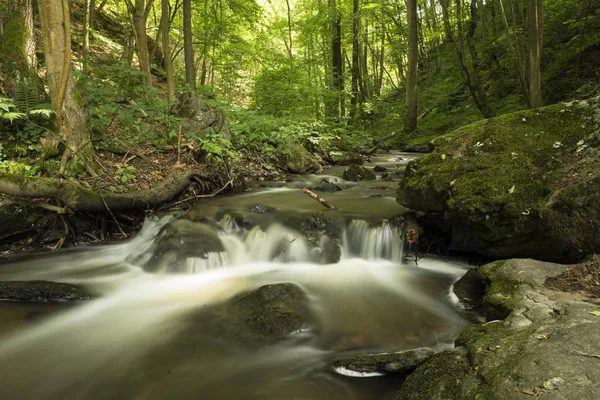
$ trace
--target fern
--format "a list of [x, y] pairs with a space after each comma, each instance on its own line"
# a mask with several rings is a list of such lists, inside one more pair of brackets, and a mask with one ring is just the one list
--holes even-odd
[[15, 85], [15, 104], [17, 108], [20, 112], [27, 113], [33, 109], [38, 103], [36, 92], [34, 87], [30, 84], [28, 80], [22, 80]]

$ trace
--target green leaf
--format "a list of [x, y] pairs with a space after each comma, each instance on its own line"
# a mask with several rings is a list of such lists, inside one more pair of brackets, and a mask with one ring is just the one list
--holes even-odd
[[589, 314], [591, 314], [595, 316], [600, 317], [600, 311], [590, 311]]
[[121, 177], [121, 181], [124, 183], [126, 183], [128, 180], [130, 178], [126, 175], [122, 175]]
[[25, 113], [17, 112], [6, 112], [1, 115], [1, 118], [5, 119], [11, 122], [11, 123], [15, 121], [16, 120], [24, 118], [26, 115]]
[[49, 117], [54, 113], [52, 110], [48, 109], [36, 109], [29, 111], [30, 116], [31, 115], [40, 115], [44, 116]]
[[515, 192], [515, 188], [516, 188], [514, 184], [508, 191], [509, 194], [513, 194]]

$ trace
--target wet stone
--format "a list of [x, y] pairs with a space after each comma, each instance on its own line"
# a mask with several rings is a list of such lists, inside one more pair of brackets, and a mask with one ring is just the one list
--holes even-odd
[[89, 300], [93, 297], [78, 286], [68, 284], [46, 281], [0, 281], [0, 300], [27, 302], [36, 303], [61, 302]]
[[355, 372], [366, 373], [406, 373], [415, 369], [434, 355], [434, 351], [426, 347], [422, 347], [409, 350], [394, 352], [361, 355], [338, 361], [333, 366], [337, 368], [341, 367]]
[[376, 178], [374, 174], [366, 168], [358, 165], [352, 165], [346, 169], [343, 173], [343, 177], [345, 180], [352, 181], [356, 182], [361, 181], [375, 180]]

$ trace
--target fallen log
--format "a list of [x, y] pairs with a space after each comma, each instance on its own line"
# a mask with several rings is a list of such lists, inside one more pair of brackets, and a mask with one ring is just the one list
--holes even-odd
[[317, 201], [325, 207], [332, 210], [333, 210], [337, 209], [331, 204], [324, 199], [317, 195], [317, 194], [306, 188], [305, 187], [302, 191], [312, 198]]
[[82, 186], [77, 180], [61, 180], [56, 178], [38, 177], [26, 177], [0, 173], [0, 193], [11, 196], [22, 198], [50, 198], [58, 201], [66, 207], [76, 211], [96, 212], [151, 209], [172, 199], [186, 189], [192, 180], [209, 179], [209, 177], [205, 172], [193, 169], [174, 169], [165, 179], [150, 190], [121, 193], [116, 193], [105, 190], [95, 190]]

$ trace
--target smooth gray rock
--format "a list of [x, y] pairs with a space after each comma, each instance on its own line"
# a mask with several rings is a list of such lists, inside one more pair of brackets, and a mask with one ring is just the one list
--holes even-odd
[[77, 286], [69, 284], [46, 281], [0, 281], [0, 300], [38, 303], [57, 302], [62, 302], [88, 300], [93, 297], [83, 289]]

